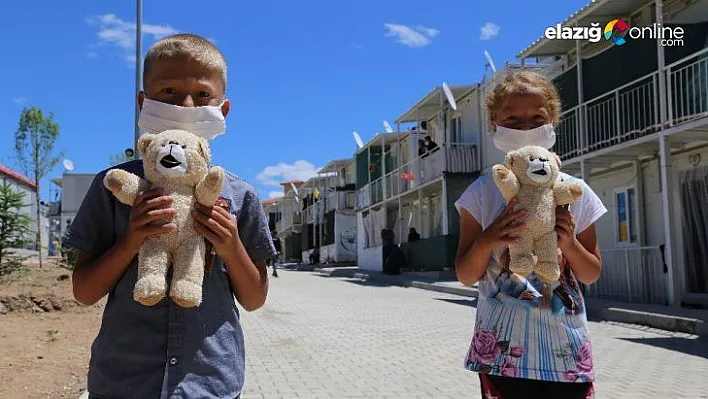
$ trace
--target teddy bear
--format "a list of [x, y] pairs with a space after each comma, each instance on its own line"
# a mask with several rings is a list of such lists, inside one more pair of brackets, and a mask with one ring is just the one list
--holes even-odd
[[[545, 283], [551, 283], [559, 280], [560, 272], [558, 253], [555, 213], [556, 206], [562, 206], [572, 204], [582, 196], [582, 186], [575, 182], [559, 181], [561, 161], [558, 155], [540, 146], [526, 146], [517, 150], [508, 152], [503, 165], [495, 165], [492, 171], [493, 179], [507, 203], [516, 196], [518, 202], [515, 210], [527, 210], [526, 229], [521, 233], [520, 240], [509, 245], [509, 271], [527, 277], [532, 271]], [[538, 259], [534, 263], [534, 253]]]
[[173, 201], [171, 206], [176, 212], [172, 221], [177, 226], [173, 230], [147, 238], [139, 250], [137, 280], [134, 287], [134, 300], [146, 306], [155, 305], [164, 298], [167, 290], [167, 270], [172, 264], [172, 280], [170, 286], [170, 298], [178, 305], [186, 308], [198, 306], [202, 298], [202, 284], [204, 276], [206, 244], [204, 239], [194, 228], [191, 213], [196, 202], [210, 207], [214, 205], [218, 198], [224, 183], [224, 170], [218, 166], [210, 167], [211, 156], [209, 145], [205, 139], [184, 130], [167, 130], [157, 134], [143, 134], [138, 141], [138, 151], [143, 159], [144, 179], [121, 169], [112, 169], [105, 176], [103, 184], [121, 203], [132, 206], [139, 192], [156, 187], [161, 188], [164, 195], [172, 196]]

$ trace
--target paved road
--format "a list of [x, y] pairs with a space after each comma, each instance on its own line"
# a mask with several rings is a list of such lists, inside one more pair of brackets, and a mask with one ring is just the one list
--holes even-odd
[[[355, 280], [323, 277], [305, 272], [281, 271], [280, 278], [272, 280], [268, 303], [259, 311], [243, 315], [247, 344], [247, 367], [246, 386], [241, 398], [479, 398], [478, 377], [462, 369], [462, 360], [472, 333], [475, 310], [471, 299], [411, 288], [381, 286]], [[596, 370], [598, 398], [708, 398], [708, 341], [684, 334], [677, 334], [628, 325], [591, 323]]]

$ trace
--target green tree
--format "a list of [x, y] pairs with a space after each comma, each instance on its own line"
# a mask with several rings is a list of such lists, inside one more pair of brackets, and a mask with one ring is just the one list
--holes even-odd
[[12, 249], [20, 249], [25, 246], [30, 230], [30, 218], [22, 210], [25, 205], [25, 192], [15, 192], [10, 184], [3, 180], [0, 186], [0, 282], [7, 280], [9, 276], [23, 269], [24, 258], [12, 253]]
[[59, 161], [61, 155], [53, 156], [54, 149], [60, 130], [58, 123], [54, 121], [52, 113], [44, 115], [41, 109], [34, 107], [26, 108], [22, 110], [18, 129], [15, 135], [15, 147], [17, 160], [20, 167], [26, 175], [33, 177], [36, 185], [36, 244], [39, 254], [39, 267], [42, 268], [41, 236], [40, 182], [53, 168]]

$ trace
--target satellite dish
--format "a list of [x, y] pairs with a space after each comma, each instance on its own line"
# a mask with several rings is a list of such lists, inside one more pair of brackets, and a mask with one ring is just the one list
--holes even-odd
[[359, 149], [363, 148], [364, 146], [363, 140], [361, 138], [359, 134], [355, 131], [353, 131], [353, 136], [356, 143]]
[[450, 105], [453, 110], [457, 110], [457, 106], [453, 95], [452, 92], [449, 87], [444, 81], [442, 86], [444, 93]]
[[497, 72], [496, 68], [491, 56], [487, 50], [484, 50], [484, 54], [488, 62], [488, 64], [492, 71], [495, 73]]
[[62, 163], [65, 170], [69, 171], [73, 171], [74, 169], [74, 162], [68, 159], [64, 159]]
[[391, 133], [394, 132], [394, 131], [388, 121], [384, 120], [383, 123], [384, 128], [387, 133]]
[[295, 183], [290, 182], [291, 189], [292, 189], [295, 195], [295, 198], [296, 202], [299, 202], [299, 193], [297, 189], [294, 184]]

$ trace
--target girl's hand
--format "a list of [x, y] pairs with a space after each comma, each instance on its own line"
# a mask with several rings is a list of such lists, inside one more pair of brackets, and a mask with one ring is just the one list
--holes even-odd
[[518, 233], [525, 228], [525, 224], [522, 219], [528, 211], [524, 210], [514, 211], [514, 207], [519, 201], [515, 198], [510, 200], [505, 209], [501, 214], [482, 234], [481, 238], [485, 244], [491, 248], [495, 248], [499, 245], [513, 243], [519, 240]]
[[573, 216], [567, 208], [563, 206], [558, 206], [556, 209], [556, 224], [555, 228], [558, 238], [558, 245], [561, 251], [565, 251], [573, 245], [574, 245], [577, 239], [575, 233], [575, 222]]

